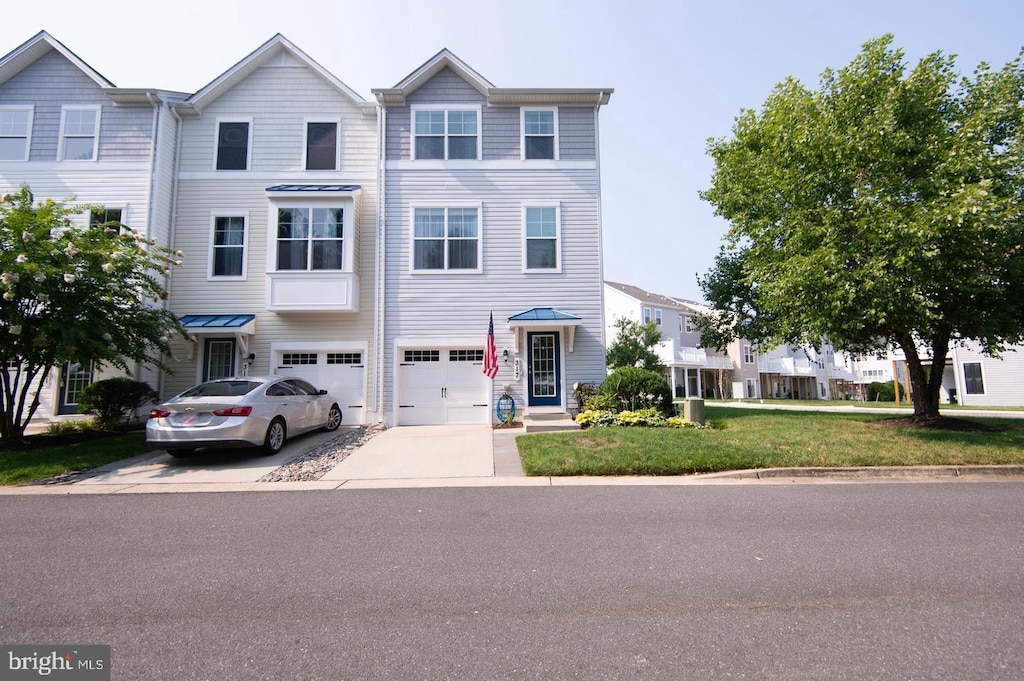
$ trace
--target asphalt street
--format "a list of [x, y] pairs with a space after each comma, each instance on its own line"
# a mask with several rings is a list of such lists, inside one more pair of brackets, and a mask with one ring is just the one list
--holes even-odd
[[936, 483], [932, 484], [746, 485], [693, 487], [449, 488], [209, 494], [0, 497], [0, 641], [6, 644], [109, 644], [114, 679], [331, 679], [1014, 679], [1024, 679], [1024, 482]]

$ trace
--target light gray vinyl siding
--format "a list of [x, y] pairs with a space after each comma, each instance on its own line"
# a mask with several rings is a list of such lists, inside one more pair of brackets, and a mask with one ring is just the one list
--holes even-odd
[[[1024, 406], [1024, 345], [1013, 346], [998, 359], [984, 355], [976, 343], [972, 342], [965, 348], [957, 348], [956, 353], [957, 362], [955, 369], [959, 374], [957, 378], [959, 404], [971, 406]], [[984, 394], [967, 394], [964, 379], [964, 363], [981, 362], [984, 387]]]
[[151, 207], [152, 220], [149, 235], [160, 243], [170, 245], [171, 241], [171, 217], [174, 188], [176, 143], [178, 123], [166, 106], [161, 106], [158, 110], [157, 137], [153, 167]]
[[595, 112], [593, 107], [559, 107], [558, 111], [559, 129], [559, 154], [561, 160], [592, 160], [596, 158], [596, 145]]
[[0, 86], [0, 105], [32, 105], [34, 109], [29, 161], [57, 161], [62, 106], [97, 105], [101, 107], [98, 161], [143, 161], [149, 158], [152, 114], [152, 107], [115, 107], [103, 93], [100, 87], [60, 53], [52, 50]]
[[[388, 228], [386, 249], [385, 410], [390, 409], [394, 379], [393, 353], [395, 339], [400, 336], [468, 337], [484, 345], [489, 311], [493, 310], [498, 354], [505, 347], [512, 353], [514, 340], [507, 321], [509, 317], [536, 307], [552, 307], [583, 318], [576, 332], [574, 352], [562, 354], [566, 389], [576, 381], [599, 382], [605, 374], [605, 352], [602, 343], [602, 291], [596, 172], [592, 171], [521, 171], [390, 171], [387, 175], [386, 211]], [[411, 205], [426, 201], [433, 205], [481, 203], [482, 274], [411, 274]], [[562, 269], [559, 273], [523, 273], [523, 266], [523, 203], [560, 205]], [[512, 381], [512, 362], [502, 363], [493, 384], [495, 401], [502, 392], [502, 384], [511, 384], [516, 404], [525, 405], [521, 382]]]
[[[21, 171], [11, 171], [9, 165], [0, 167], [0, 193], [17, 191], [22, 183], [28, 184], [36, 202], [46, 199], [65, 200], [72, 196], [76, 198], [75, 204], [102, 204], [123, 209], [122, 219], [127, 225], [140, 234], [147, 235], [149, 215], [149, 174], [143, 171], [118, 171], [107, 164], [100, 170], [67, 171], [56, 174], [51, 170], [38, 169], [27, 166]], [[87, 219], [82, 209], [81, 224], [86, 224]]]
[[[409, 95], [406, 106], [387, 108], [386, 160], [409, 160], [411, 156], [411, 106], [432, 104], [481, 105], [482, 160], [521, 160], [521, 129], [520, 108], [515, 106], [492, 107], [486, 104], [486, 97], [448, 68], [441, 71]], [[592, 160], [596, 159], [595, 116], [594, 107], [557, 107], [559, 126], [559, 157], [563, 160]]]

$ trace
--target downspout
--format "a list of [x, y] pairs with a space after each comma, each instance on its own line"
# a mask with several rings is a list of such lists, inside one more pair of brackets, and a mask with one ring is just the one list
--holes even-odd
[[[154, 97], [152, 92], [146, 91], [146, 99], [153, 108], [153, 119], [151, 135], [151, 156], [150, 175], [148, 195], [147, 227], [146, 238], [152, 238], [153, 224], [155, 217], [155, 203], [154, 198], [156, 187], [157, 159], [157, 142], [160, 128], [159, 119], [160, 101]], [[142, 362], [135, 366], [135, 380], [139, 381], [143, 378], [142, 369]], [[162, 372], [157, 370], [159, 384]], [[164, 307], [167, 304], [165, 300]]]
[[[178, 176], [182, 141], [182, 121], [173, 104], [167, 103], [167, 109], [176, 122], [175, 129], [175, 148], [172, 169], [170, 219], [168, 238], [169, 242], [169, 247], [173, 249], [175, 245], [177, 200], [179, 180]], [[158, 393], [163, 397], [166, 377], [165, 372], [161, 371], [159, 377]], [[169, 294], [164, 308], [170, 310], [171, 298]]]
[[604, 320], [605, 303], [604, 298], [603, 244], [603, 227], [601, 203], [600, 141], [599, 128], [599, 111], [604, 94], [602, 90], [598, 95], [594, 110], [595, 142], [596, 196], [597, 218], [597, 223], [599, 239], [599, 264], [600, 316], [600, 339], [603, 354], [606, 350], [606, 330]]
[[386, 173], [385, 169], [386, 147], [386, 107], [378, 103], [377, 126], [378, 130], [377, 207], [377, 254], [378, 258], [377, 279], [377, 321], [375, 330], [377, 334], [377, 349], [376, 367], [378, 382], [378, 388], [376, 392], [375, 407], [379, 424], [384, 422], [385, 349], [386, 273]]

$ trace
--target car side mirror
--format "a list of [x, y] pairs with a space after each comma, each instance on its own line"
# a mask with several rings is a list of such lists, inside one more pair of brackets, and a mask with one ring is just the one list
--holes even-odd
[[318, 392], [319, 395], [327, 395], [328, 393], [328, 391], [324, 389], [320, 389]]

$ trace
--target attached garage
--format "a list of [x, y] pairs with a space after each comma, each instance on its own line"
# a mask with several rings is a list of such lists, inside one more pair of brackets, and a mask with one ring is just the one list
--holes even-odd
[[301, 378], [335, 396], [343, 413], [343, 424], [360, 424], [365, 422], [366, 404], [366, 350], [345, 348], [321, 349], [290, 348], [286, 350], [274, 349], [274, 374]]
[[489, 393], [491, 382], [483, 372], [483, 348], [423, 347], [419, 348], [402, 348], [398, 349], [397, 394], [397, 425], [489, 424]]

